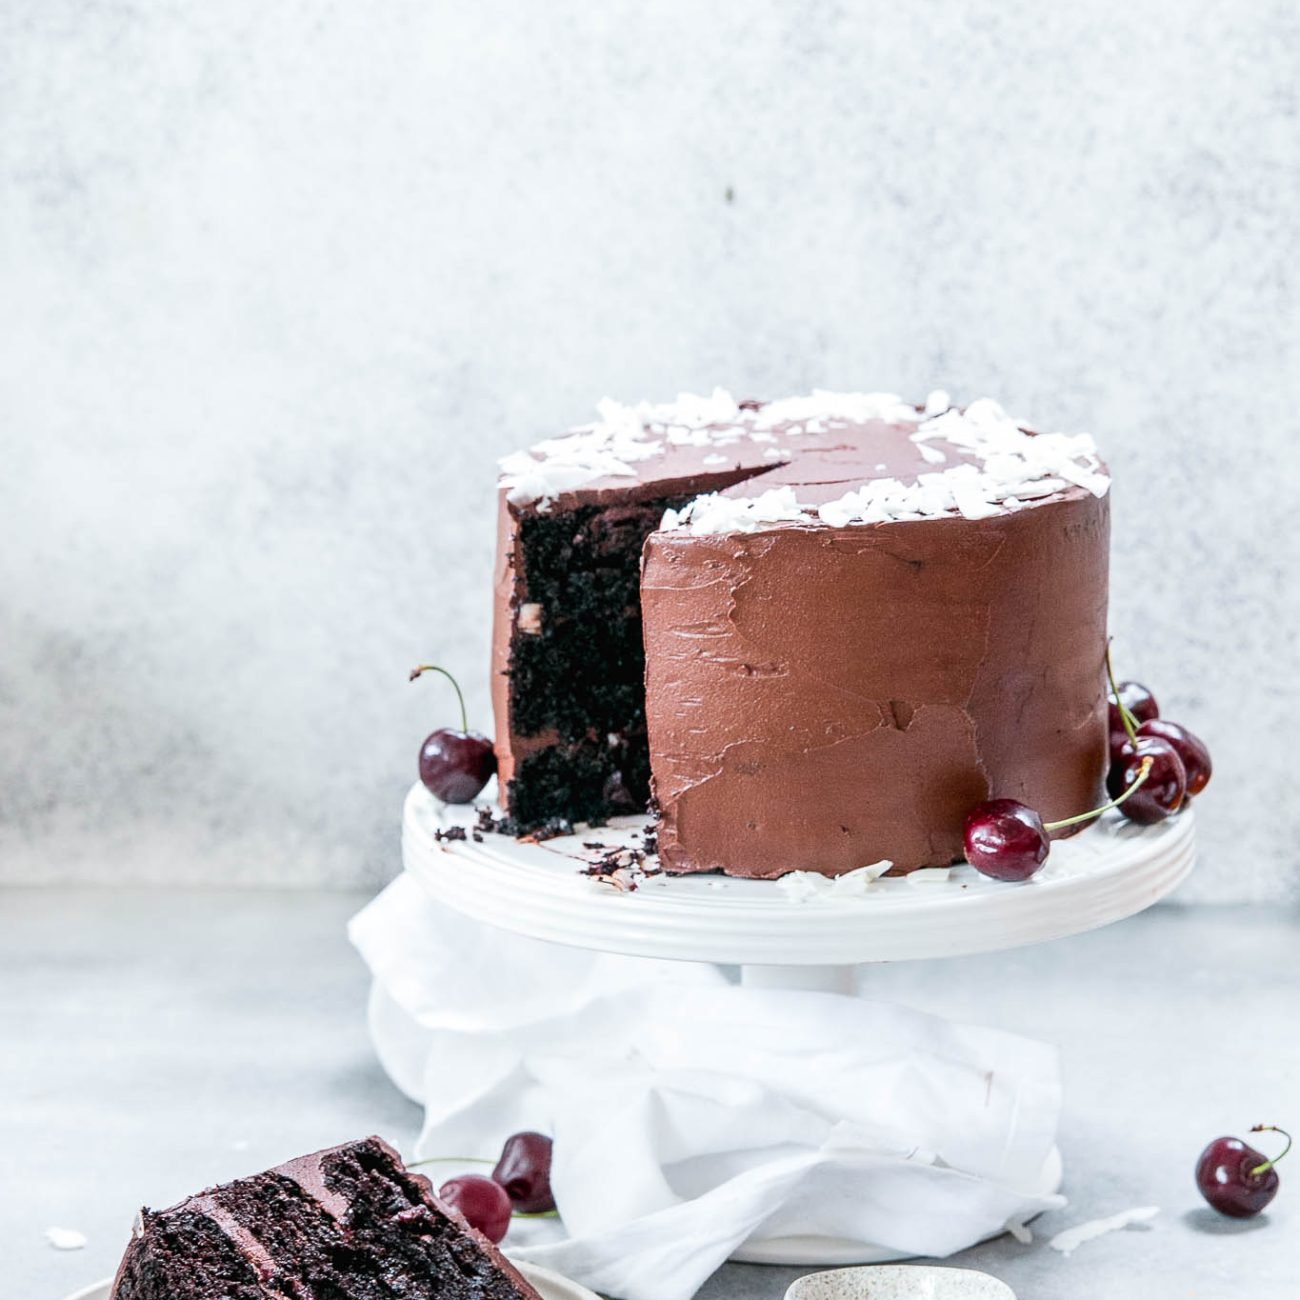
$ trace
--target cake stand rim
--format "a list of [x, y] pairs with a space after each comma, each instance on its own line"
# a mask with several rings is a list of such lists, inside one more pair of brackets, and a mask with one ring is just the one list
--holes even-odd
[[417, 782], [406, 797], [403, 819], [403, 857], [406, 868], [435, 899], [476, 920], [540, 940], [628, 956], [726, 964], [777, 966], [848, 966], [881, 961], [917, 960], [993, 952], [1066, 937], [1127, 919], [1165, 897], [1186, 878], [1195, 861], [1195, 818], [1190, 809], [1154, 827], [1128, 827], [1090, 869], [1037, 883], [1002, 885], [987, 881], [908, 885], [897, 878], [887, 882], [893, 893], [844, 900], [796, 902], [778, 893], [774, 882], [742, 882], [745, 888], [772, 886], [770, 899], [658, 895], [667, 882], [657, 877], [633, 893], [623, 894], [583, 878], [576, 865], [562, 869], [549, 849], [512, 840], [435, 842], [430, 825], [442, 806]]

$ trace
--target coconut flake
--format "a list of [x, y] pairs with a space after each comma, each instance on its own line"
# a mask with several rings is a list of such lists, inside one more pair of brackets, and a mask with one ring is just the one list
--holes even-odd
[[728, 392], [717, 388], [710, 397], [683, 394], [672, 404], [658, 405], [643, 402], [631, 407], [606, 398], [597, 405], [598, 421], [504, 458], [499, 464], [502, 484], [513, 505], [535, 504], [544, 512], [558, 495], [605, 477], [636, 477], [635, 464], [661, 454], [669, 444], [711, 445], [710, 426], [735, 426], [743, 413]]
[[88, 1239], [85, 1234], [75, 1229], [54, 1226], [47, 1228], [44, 1233], [51, 1248], [62, 1251], [73, 1251], [85, 1248], [88, 1243]]
[[[1088, 434], [1033, 433], [1022, 423], [1008, 417], [997, 403], [984, 398], [961, 410], [950, 407], [920, 422], [910, 437], [927, 463], [937, 464], [947, 460], [946, 452], [931, 443], [941, 439], [969, 459], [946, 470], [919, 475], [915, 484], [899, 486], [897, 479], [872, 480], [817, 509], [820, 519], [834, 526], [939, 517], [955, 511], [967, 519], [980, 519], [1023, 508], [1024, 501], [1044, 498], [1076, 484], [1100, 497], [1108, 492], [1110, 479], [1102, 469], [1094, 441]], [[943, 405], [932, 393], [926, 407]]]
[[678, 512], [667, 511], [661, 528], [686, 528], [694, 535], [736, 532], [756, 532], [784, 522], [806, 522], [810, 516], [799, 504], [793, 488], [787, 485], [772, 489], [755, 497], [726, 497], [715, 493], [698, 497]]
[[1146, 1206], [1129, 1209], [1108, 1217], [1089, 1221], [1058, 1233], [1049, 1240], [1050, 1247], [1068, 1256], [1080, 1245], [1106, 1234], [1132, 1225], [1149, 1221], [1159, 1214], [1159, 1207]]
[[819, 873], [806, 871], [792, 871], [778, 878], [775, 883], [786, 896], [795, 902], [846, 897], [863, 897], [870, 891], [876, 880], [887, 872], [893, 864], [890, 860], [882, 860], [834, 877], [828, 877]]
[[918, 419], [917, 409], [896, 394], [878, 393], [843, 393], [815, 389], [811, 394], [782, 399], [769, 403], [755, 413], [754, 425], [760, 429], [769, 429], [780, 425], [817, 423], [821, 428], [833, 424], [853, 424], [879, 420], [889, 423], [914, 422]]
[[793, 902], [803, 902], [822, 896], [827, 892], [827, 879], [817, 873], [805, 871], [792, 871], [776, 879], [777, 888]]
[[853, 897], [862, 895], [882, 876], [893, 866], [893, 862], [886, 858], [876, 862], [832, 878], [828, 892], [831, 897]]
[[1019, 1243], [1025, 1245], [1033, 1244], [1034, 1235], [1027, 1222], [1022, 1219], [1013, 1217], [1007, 1220], [1003, 1227]]

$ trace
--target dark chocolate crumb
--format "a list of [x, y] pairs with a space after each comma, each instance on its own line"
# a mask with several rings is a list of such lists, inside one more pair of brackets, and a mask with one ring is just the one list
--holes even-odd
[[570, 820], [561, 816], [556, 816], [548, 819], [531, 830], [529, 834], [522, 837], [527, 842], [538, 842], [572, 834], [573, 826]]
[[467, 830], [462, 826], [453, 825], [445, 829], [439, 829], [434, 832], [435, 841], [443, 842], [450, 842], [465, 841], [467, 837]]
[[[642, 848], [630, 846], [626, 847], [612, 847], [603, 853], [592, 863], [580, 870], [582, 874], [626, 892], [636, 891], [640, 879], [662, 874], [662, 869], [657, 867], [646, 868], [647, 853]], [[596, 848], [604, 846], [592, 844], [583, 847]]]
[[497, 813], [489, 804], [478, 805], [476, 830], [483, 833], [495, 833], [515, 837], [518, 833], [518, 826], [514, 819], [506, 815]]

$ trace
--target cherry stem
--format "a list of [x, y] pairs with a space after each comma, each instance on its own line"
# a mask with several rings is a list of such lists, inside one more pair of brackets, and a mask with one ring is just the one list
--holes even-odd
[[1148, 755], [1143, 758], [1138, 775], [1130, 786], [1119, 796], [1096, 809], [1065, 819], [1044, 824], [1044, 830], [1049, 832], [1061, 829], [1090, 820], [1120, 805], [1132, 795], [1148, 778], [1154, 760]]
[[453, 675], [445, 669], [436, 665], [420, 665], [410, 671], [409, 680], [413, 682], [423, 674], [427, 672], [436, 672], [445, 677], [451, 684], [456, 694], [459, 703], [462, 720], [462, 732], [468, 732], [467, 712], [462, 691]]
[[1105, 662], [1110, 688], [1113, 695], [1125, 730], [1131, 743], [1136, 744], [1136, 718], [1124, 704], [1120, 696], [1111, 658], [1109, 640], [1105, 652]]
[[1278, 1132], [1286, 1139], [1286, 1145], [1279, 1154], [1253, 1168], [1249, 1172], [1249, 1176], [1255, 1177], [1271, 1168], [1288, 1153], [1292, 1145], [1292, 1139], [1290, 1133], [1276, 1126], [1259, 1124], [1251, 1128], [1251, 1133], [1268, 1132]]
[[553, 1219], [559, 1217], [558, 1210], [552, 1210], [540, 1212], [530, 1212], [514, 1211], [511, 1217], [522, 1219]]

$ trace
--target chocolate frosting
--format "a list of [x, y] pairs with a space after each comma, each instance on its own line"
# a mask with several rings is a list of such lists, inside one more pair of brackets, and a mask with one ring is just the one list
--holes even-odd
[[1102, 674], [1106, 611], [1107, 502], [1078, 491], [1061, 500], [989, 520], [950, 518], [837, 529], [795, 527], [742, 536], [651, 535], [644, 554], [643, 613], [647, 655], [647, 711], [655, 789], [661, 815], [657, 846], [665, 869], [770, 877], [795, 869], [837, 874], [888, 857], [898, 872], [960, 859], [962, 819], [973, 805], [990, 796], [1020, 798], [1050, 820], [1073, 815], [1099, 803], [1107, 736]]

